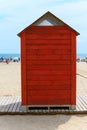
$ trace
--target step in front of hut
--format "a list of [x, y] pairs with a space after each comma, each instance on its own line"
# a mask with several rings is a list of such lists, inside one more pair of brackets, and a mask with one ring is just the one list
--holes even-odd
[[35, 106], [33, 105], [29, 106], [21, 106], [20, 110], [21, 108], [21, 111], [32, 113], [56, 113], [57, 112], [58, 113], [59, 112], [72, 111], [76, 109], [76, 106], [74, 105], [55, 105], [57, 106], [53, 105], [48, 105], [50, 106], [44, 105], [39, 105], [41, 106], [37, 105]]

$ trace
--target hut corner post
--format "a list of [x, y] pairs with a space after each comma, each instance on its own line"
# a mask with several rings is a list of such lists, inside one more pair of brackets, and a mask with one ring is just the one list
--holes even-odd
[[69, 109], [75, 110], [76, 108], [76, 34], [74, 33], [71, 34], [71, 38], [72, 52], [72, 75], [71, 79], [72, 77], [72, 82], [71, 95], [71, 108]]
[[26, 87], [27, 87], [26, 84], [26, 44], [25, 33], [24, 31], [21, 35], [21, 92], [22, 100], [22, 104], [24, 107], [27, 103], [27, 100], [26, 95], [27, 97], [27, 93], [26, 90], [27, 92]]

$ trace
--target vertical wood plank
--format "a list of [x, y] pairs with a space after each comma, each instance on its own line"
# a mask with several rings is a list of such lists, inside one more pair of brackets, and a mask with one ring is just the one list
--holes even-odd
[[2, 107], [4, 99], [3, 96], [0, 96], [0, 113], [2, 108]]
[[2, 111], [3, 112], [7, 112], [9, 110], [10, 106], [10, 104], [11, 96], [7, 96], [9, 97], [6, 97], [6, 104], [5, 102], [4, 107]]
[[12, 111], [12, 112], [16, 112], [16, 111], [18, 104], [18, 97], [16, 96], [14, 100], [14, 105]]
[[72, 105], [76, 105], [76, 35], [77, 34], [73, 33], [71, 35], [71, 40], [72, 50], [71, 54], [72, 62], [72, 78], [71, 76], [72, 80], [71, 93], [71, 103]]
[[5, 96], [3, 97], [4, 99], [2, 103], [1, 113], [2, 112], [3, 112], [7, 104], [8, 97]]
[[18, 106], [17, 104], [16, 112], [20, 112], [21, 102], [21, 97], [18, 97]]
[[22, 101], [22, 105], [27, 105], [27, 94], [26, 81], [26, 43], [25, 34], [26, 36], [25, 31], [21, 36], [21, 93]]
[[12, 112], [15, 102], [15, 97], [12, 96], [10, 102], [10, 107], [8, 111], [8, 112]]

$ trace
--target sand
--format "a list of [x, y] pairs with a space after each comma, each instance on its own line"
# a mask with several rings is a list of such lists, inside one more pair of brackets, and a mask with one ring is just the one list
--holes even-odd
[[82, 76], [87, 78], [87, 63], [85, 62], [80, 62], [78, 63], [77, 64], [77, 74], [83, 75]]
[[0, 63], [0, 95], [20, 95], [21, 93], [21, 80], [19, 79], [21, 79], [20, 75], [21, 77], [20, 66], [20, 61], [18, 64], [17, 62], [15, 63], [12, 62], [8, 64], [4, 63]]
[[[40, 115], [34, 116], [36, 115], [25, 115], [19, 116], [21, 115], [14, 116], [6, 115], [4, 116], [0, 116], [0, 130], [86, 130], [87, 128], [87, 115]], [[0, 63], [0, 95], [20, 95], [21, 91], [20, 74], [20, 63], [12, 63], [8, 64], [8, 65], [4, 63]], [[87, 64], [82, 62], [81, 63], [77, 63], [77, 95], [87, 95]]]
[[0, 130], [87, 130], [87, 116], [85, 115], [47, 115], [39, 116], [29, 115], [23, 116], [24, 115], [20, 116], [0, 116]]
[[77, 95], [87, 95], [87, 63], [83, 62], [79, 62], [81, 63], [77, 63], [77, 87], [76, 85], [77, 89]]

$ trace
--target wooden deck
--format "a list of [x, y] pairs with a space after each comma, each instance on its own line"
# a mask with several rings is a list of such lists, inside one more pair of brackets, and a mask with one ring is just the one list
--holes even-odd
[[87, 96], [77, 96], [76, 110], [72, 110], [64, 109], [65, 108], [61, 109], [57, 109], [51, 110], [50, 111], [49, 113], [48, 110], [39, 110], [41, 109], [35, 110], [28, 110], [28, 112], [24, 111], [21, 111], [21, 97], [17, 96], [0, 96], [0, 113], [1, 115], [8, 114], [16, 114], [14, 115], [19, 114], [87, 114]]

